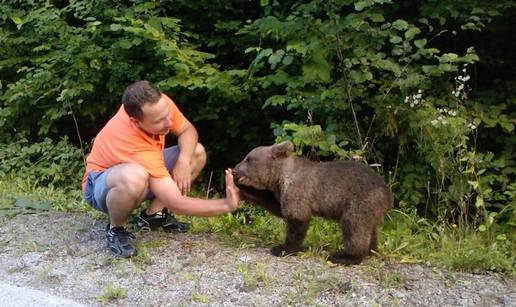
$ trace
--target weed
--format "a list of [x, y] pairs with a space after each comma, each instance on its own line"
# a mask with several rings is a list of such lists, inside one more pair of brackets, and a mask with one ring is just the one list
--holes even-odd
[[209, 297], [202, 293], [201, 289], [201, 285], [200, 282], [201, 278], [198, 274], [193, 275], [194, 290], [192, 296], [192, 301], [205, 304], [209, 303]]
[[153, 262], [151, 254], [150, 255], [149, 250], [146, 245], [143, 245], [146, 243], [139, 243], [141, 244], [137, 244], [138, 255], [132, 258], [135, 264], [138, 264], [142, 266], [147, 266], [152, 264]]
[[97, 300], [102, 303], [107, 303], [120, 299], [126, 298], [127, 296], [127, 291], [125, 288], [114, 286], [113, 284], [109, 283], [106, 287], [106, 288], [102, 294], [96, 297]]
[[242, 275], [244, 282], [245, 286], [249, 288], [255, 288], [261, 285], [260, 284], [269, 285], [269, 279], [264, 269], [264, 264], [259, 262], [253, 266], [246, 263], [242, 263], [238, 265], [238, 270]]
[[49, 284], [50, 283], [57, 283], [59, 280], [59, 276], [54, 274], [52, 266], [48, 264], [40, 268], [37, 273], [37, 279], [38, 279], [43, 283]]
[[26, 263], [22, 260], [19, 262], [14, 266], [8, 267], [6, 270], [7, 273], [9, 274], [13, 274], [19, 272], [20, 272], [26, 268], [27, 267]]
[[322, 272], [310, 267], [304, 266], [298, 266], [293, 273], [293, 286], [295, 290], [287, 295], [287, 303], [290, 305], [313, 305], [313, 303], [322, 292], [329, 291], [341, 291], [339, 289], [342, 285], [338, 276], [329, 271]]
[[516, 248], [514, 242], [514, 234], [506, 230], [492, 226], [489, 232], [484, 232], [466, 227], [460, 229], [454, 224], [449, 224], [439, 221], [431, 222], [426, 219], [418, 217], [415, 213], [406, 213], [393, 209], [389, 214], [384, 227], [383, 242], [379, 247], [389, 256], [395, 258], [402, 262], [420, 262], [425, 261], [437, 265], [442, 265], [448, 268], [467, 271], [488, 270], [500, 272], [512, 275], [516, 274], [515, 256], [513, 252]]

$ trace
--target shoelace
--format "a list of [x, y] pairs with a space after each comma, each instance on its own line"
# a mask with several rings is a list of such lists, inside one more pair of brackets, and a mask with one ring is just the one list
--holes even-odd
[[115, 227], [111, 229], [112, 232], [117, 234], [120, 241], [121, 242], [128, 242], [129, 240], [129, 238], [134, 239], [136, 238], [135, 235], [130, 232], [128, 232], [124, 227], [118, 226], [120, 227]]

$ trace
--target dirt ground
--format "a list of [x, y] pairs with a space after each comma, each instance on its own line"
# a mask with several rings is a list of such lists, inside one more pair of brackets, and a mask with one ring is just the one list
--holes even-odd
[[111, 256], [105, 245], [104, 229], [106, 224], [85, 214], [45, 212], [40, 214], [21, 215], [0, 224], [0, 282], [39, 290], [91, 306], [195, 306], [199, 305], [230, 306], [398, 306], [516, 306], [516, 283], [514, 279], [493, 274], [466, 274], [422, 265], [387, 263], [377, 258], [370, 259], [357, 266], [333, 266], [316, 258], [291, 257], [277, 258], [271, 255], [266, 248], [236, 247], [220, 240], [214, 234], [173, 234], [161, 232], [136, 232], [139, 256], [129, 259], [118, 259]]

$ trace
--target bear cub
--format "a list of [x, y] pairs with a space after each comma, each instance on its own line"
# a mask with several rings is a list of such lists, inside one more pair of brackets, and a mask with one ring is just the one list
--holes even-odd
[[279, 256], [286, 254], [293, 254], [300, 251], [312, 215], [339, 221], [342, 229], [344, 241], [344, 250], [329, 257], [329, 261], [339, 264], [358, 264], [377, 247], [377, 228], [392, 205], [393, 197], [383, 178], [366, 165], [353, 161], [314, 162], [294, 155], [294, 145], [287, 141], [276, 145], [256, 147], [233, 170], [236, 182], [240, 190], [240, 195], [242, 199], [256, 203], [272, 213], [284, 219], [287, 225], [286, 242], [271, 249], [272, 254]]

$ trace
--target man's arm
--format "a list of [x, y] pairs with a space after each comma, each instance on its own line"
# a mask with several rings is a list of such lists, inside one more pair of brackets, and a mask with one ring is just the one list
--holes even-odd
[[175, 133], [178, 139], [178, 143], [180, 150], [177, 162], [174, 166], [172, 173], [173, 178], [177, 185], [181, 194], [186, 195], [190, 191], [191, 183], [191, 161], [198, 139], [198, 134], [196, 129], [189, 121], [185, 119], [185, 122], [179, 131]]
[[239, 196], [238, 189], [234, 184], [231, 170], [225, 170], [226, 182], [226, 198], [222, 199], [218, 199], [208, 200], [183, 196], [174, 182], [170, 177], [162, 178], [150, 178], [149, 182], [151, 190], [158, 199], [172, 212], [177, 214], [195, 216], [213, 216], [223, 214], [234, 210], [238, 207]]

